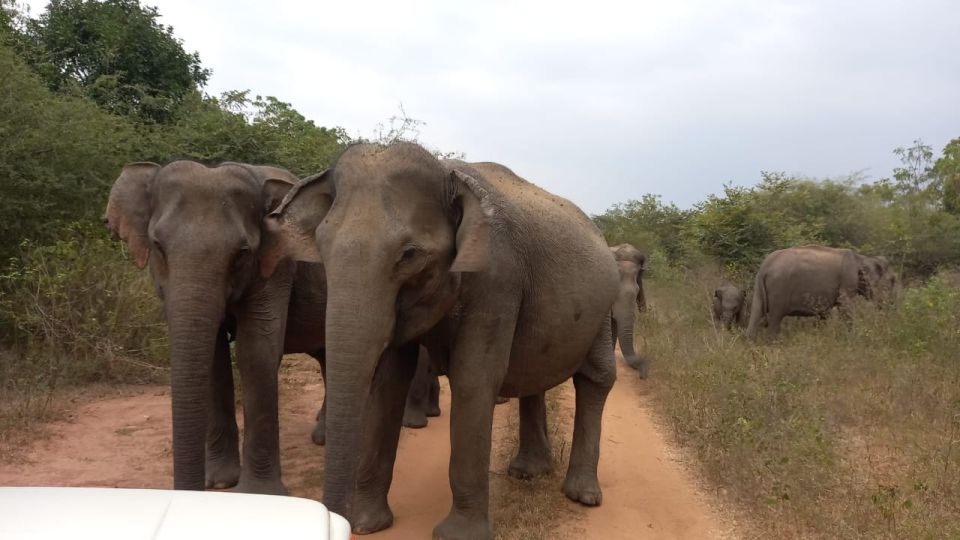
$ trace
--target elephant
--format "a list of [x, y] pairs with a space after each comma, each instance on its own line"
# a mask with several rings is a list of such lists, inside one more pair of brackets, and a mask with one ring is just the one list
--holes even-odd
[[605, 399], [616, 379], [609, 314], [618, 292], [617, 266], [599, 230], [575, 204], [544, 191], [500, 164], [440, 160], [414, 142], [389, 145], [355, 144], [347, 147], [327, 170], [301, 181], [265, 220], [267, 252], [261, 259], [261, 272], [268, 277], [281, 260], [324, 262], [328, 288], [326, 331], [329, 386], [326, 463], [323, 503], [332, 511], [348, 517], [355, 533], [369, 533], [391, 526], [394, 517], [387, 503], [402, 414], [401, 404], [416, 367], [409, 357], [422, 343], [449, 379], [452, 394], [450, 480], [453, 502], [449, 515], [434, 528], [434, 538], [491, 538], [488, 476], [494, 403], [498, 394], [535, 404], [543, 392], [573, 376], [577, 403], [570, 461], [563, 488], [567, 497], [586, 505], [600, 505], [602, 496], [597, 476], [601, 419]]
[[636, 281], [637, 289], [636, 304], [639, 312], [645, 312], [647, 308], [646, 304], [642, 279], [646, 269], [647, 256], [632, 245], [628, 243], [622, 243], [611, 247], [617, 261], [631, 261], [637, 266], [638, 270]]
[[839, 306], [844, 313], [851, 298], [858, 295], [871, 299], [880, 299], [893, 291], [897, 281], [895, 274], [886, 258], [865, 256], [848, 249], [810, 245], [779, 250], [768, 255], [763, 261], [757, 273], [747, 335], [752, 338], [756, 336], [760, 326], [765, 320], [770, 338], [779, 335], [782, 319], [786, 316], [814, 316], [825, 318], [833, 307]]
[[618, 341], [626, 364], [639, 372], [640, 378], [646, 379], [649, 372], [649, 359], [642, 355], [637, 355], [634, 348], [635, 306], [645, 305], [642, 286], [642, 275], [645, 268], [638, 261], [645, 261], [645, 256], [629, 244], [622, 244], [610, 248], [617, 262], [619, 274], [619, 294], [612, 311], [612, 322], [614, 343]]
[[[322, 264], [285, 262], [270, 279], [260, 278], [258, 261], [262, 245], [262, 218], [299, 179], [284, 169], [227, 162], [213, 168], [183, 159], [163, 166], [141, 161], [126, 165], [111, 189], [104, 220], [109, 230], [126, 243], [138, 268], [149, 267], [158, 295], [163, 303], [170, 336], [173, 413], [174, 488], [183, 489], [228, 488], [257, 493], [287, 493], [281, 481], [277, 408], [277, 369], [282, 353], [306, 352], [319, 360], [323, 372], [326, 287]], [[234, 387], [229, 348], [230, 335], [237, 341], [237, 362], [243, 384], [245, 435], [242, 469], [240, 465], [239, 438], [234, 409]], [[324, 442], [324, 410], [321, 406], [312, 438], [318, 445]]]
[[741, 328], [744, 324], [746, 319], [746, 291], [734, 285], [728, 283], [720, 286], [714, 292], [712, 307], [712, 313], [714, 321], [723, 325], [726, 330], [732, 330], [734, 324]]
[[[257, 270], [262, 238], [262, 219], [299, 179], [284, 169], [227, 162], [213, 168], [187, 159], [161, 165], [139, 161], [125, 166], [111, 190], [104, 219], [111, 232], [125, 242], [137, 267], [148, 266], [158, 295], [162, 302], [169, 331], [173, 421], [174, 489], [235, 488], [239, 491], [285, 494], [280, 472], [277, 389], [277, 371], [282, 352], [306, 352], [322, 357], [324, 317], [325, 283], [322, 265], [285, 262], [270, 279], [262, 279]], [[236, 339], [237, 361], [242, 383], [245, 426], [243, 468], [240, 464], [228, 330]]]

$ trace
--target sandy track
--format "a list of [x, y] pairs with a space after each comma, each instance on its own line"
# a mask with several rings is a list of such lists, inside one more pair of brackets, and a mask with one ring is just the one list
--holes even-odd
[[[680, 465], [642, 403], [635, 373], [621, 366], [618, 383], [611, 392], [604, 418], [600, 473], [605, 502], [600, 507], [581, 510], [577, 504], [564, 500], [571, 510], [559, 530], [561, 536], [572, 538], [715, 538], [723, 536], [720, 521]], [[49, 426], [49, 435], [21, 453], [26, 462], [0, 464], [0, 485], [47, 485], [170, 488], [172, 484], [169, 389], [162, 387], [149, 387], [82, 405], [65, 420]], [[395, 527], [368, 537], [372, 539], [429, 538], [432, 527], [448, 513], [451, 499], [447, 476], [449, 453], [449, 391], [444, 385], [441, 405], [443, 416], [431, 419], [427, 429], [403, 431], [390, 501], [395, 515]], [[286, 360], [281, 373], [281, 439], [284, 479], [292, 495], [320, 499], [322, 494], [323, 450], [310, 442], [314, 414], [323, 394], [315, 362], [302, 356]], [[494, 444], [500, 446], [512, 440], [516, 401], [496, 408]], [[560, 397], [561, 413], [572, 419], [573, 389], [567, 382]], [[490, 469], [500, 473], [506, 468], [505, 452], [495, 452]]]

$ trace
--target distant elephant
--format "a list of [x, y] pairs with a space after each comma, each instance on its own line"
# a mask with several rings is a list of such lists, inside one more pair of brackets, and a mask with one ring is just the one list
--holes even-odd
[[[324, 272], [321, 264], [285, 262], [269, 280], [261, 278], [258, 271], [262, 240], [262, 219], [299, 179], [280, 168], [230, 163], [211, 168], [192, 161], [176, 161], [164, 166], [143, 162], [126, 165], [111, 190], [104, 221], [112, 233], [125, 241], [138, 268], [148, 265], [166, 315], [170, 338], [173, 415], [174, 488], [181, 489], [227, 488], [260, 493], [286, 493], [281, 478], [277, 410], [277, 369], [282, 353], [305, 352], [319, 359], [323, 370], [326, 290]], [[241, 470], [228, 335], [234, 336], [243, 388], [245, 425], [244, 464]], [[324, 436], [323, 407], [312, 440], [322, 445]]]
[[388, 146], [361, 144], [349, 146], [328, 170], [302, 181], [266, 219], [269, 248], [260, 265], [267, 276], [284, 256], [307, 261], [324, 261], [329, 292], [326, 335], [329, 385], [324, 502], [330, 510], [348, 516], [356, 533], [368, 533], [388, 527], [394, 518], [387, 502], [407, 386], [414, 374], [408, 356], [421, 343], [445, 353], [433, 359], [449, 377], [452, 396], [450, 481], [454, 499], [450, 513], [434, 530], [434, 538], [491, 538], [488, 477], [494, 404], [497, 396], [533, 397], [573, 376], [577, 395], [574, 434], [564, 492], [570, 499], [593, 506], [602, 502], [597, 470], [602, 409], [616, 376], [611, 339], [610, 312], [618, 291], [617, 268], [599, 230], [574, 204], [532, 185], [501, 165], [437, 159], [420, 146], [404, 143]]
[[762, 263], [756, 277], [749, 327], [747, 331], [748, 337], [755, 337], [765, 319], [770, 337], [779, 335], [782, 318], [786, 316], [811, 316], [826, 317], [834, 306], [844, 307], [856, 295], [877, 299], [888, 290], [892, 290], [896, 283], [896, 276], [885, 258], [859, 255], [852, 250], [817, 246], [802, 246], [775, 251], [766, 257]]
[[731, 330], [734, 324], [741, 328], [746, 320], [746, 291], [732, 284], [724, 284], [715, 290], [713, 298], [712, 311], [714, 321], [723, 325], [727, 330]]
[[623, 243], [610, 247], [617, 261], [631, 261], [637, 266], [638, 270], [636, 279], [637, 291], [636, 302], [638, 311], [642, 312], [646, 311], [646, 304], [642, 279], [646, 269], [647, 256], [632, 245], [628, 243]]
[[645, 305], [642, 286], [642, 276], [644, 269], [637, 261], [645, 261], [645, 256], [629, 244], [621, 244], [610, 248], [614, 255], [617, 262], [619, 274], [619, 294], [612, 311], [612, 318], [614, 342], [619, 341], [624, 360], [631, 368], [638, 370], [640, 378], [647, 378], [649, 371], [649, 359], [642, 355], [637, 355], [634, 348], [635, 306]]

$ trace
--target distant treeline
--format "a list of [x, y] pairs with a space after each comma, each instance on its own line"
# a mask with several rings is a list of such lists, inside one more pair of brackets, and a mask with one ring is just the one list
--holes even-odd
[[0, 261], [21, 254], [23, 241], [44, 245], [59, 238], [67, 224], [96, 221], [102, 213], [109, 187], [125, 163], [136, 160], [164, 161], [181, 156], [213, 161], [231, 160], [281, 165], [301, 175], [324, 169], [346, 140], [343, 129], [320, 127], [278, 98], [254, 96], [244, 89], [211, 97], [202, 91], [211, 71], [202, 66], [198, 54], [186, 52], [170, 27], [159, 24], [157, 11], [134, 0], [53, 0], [42, 14], [29, 18], [13, 0], [0, 0], [0, 181]]
[[928, 277], [941, 268], [960, 265], [960, 138], [952, 140], [937, 157], [931, 147], [916, 139], [910, 147], [893, 150], [903, 162], [889, 177], [868, 184], [855, 175], [846, 178], [820, 180], [792, 177], [783, 173], [763, 172], [761, 182], [753, 187], [724, 186], [723, 195], [712, 195], [685, 211], [652, 195], [616, 205], [594, 219], [611, 244], [629, 242], [653, 254], [654, 258], [672, 266], [688, 268], [710, 262], [722, 264], [733, 279], [748, 280], [766, 254], [776, 249], [805, 244], [851, 247], [867, 254], [881, 254], [890, 258], [904, 278]]

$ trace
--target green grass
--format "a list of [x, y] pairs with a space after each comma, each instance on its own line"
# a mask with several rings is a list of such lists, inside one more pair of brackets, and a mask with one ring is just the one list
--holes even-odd
[[708, 310], [711, 291], [721, 281], [714, 272], [662, 273], [647, 286], [652, 309], [638, 324], [640, 350], [655, 357], [651, 379], [655, 404], [679, 443], [694, 451], [708, 482], [723, 488], [748, 521], [755, 522], [762, 536], [842, 538], [960, 538], [960, 292], [951, 276], [938, 276], [927, 283], [906, 289], [897, 307], [881, 310], [861, 303], [850, 322], [835, 318], [819, 324], [811, 320], [790, 319], [778, 342], [750, 343], [739, 332], [729, 333], [713, 327]]

